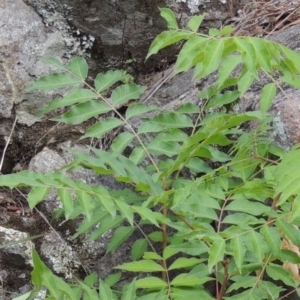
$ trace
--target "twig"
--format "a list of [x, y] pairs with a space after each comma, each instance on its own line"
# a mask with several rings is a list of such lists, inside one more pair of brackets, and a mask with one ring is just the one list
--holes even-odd
[[7, 140], [3, 151], [1, 160], [0, 165], [0, 173], [1, 171], [3, 166], [5, 155], [6, 152], [10, 141], [13, 133], [14, 131], [15, 126], [17, 121], [17, 117], [16, 115], [14, 122], [9, 136]]

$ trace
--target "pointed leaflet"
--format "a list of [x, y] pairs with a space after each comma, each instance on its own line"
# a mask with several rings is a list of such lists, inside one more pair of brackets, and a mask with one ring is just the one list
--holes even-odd
[[[181, 273], [172, 280], [171, 285], [174, 286], [189, 286], [187, 287], [197, 286], [201, 285], [209, 281], [211, 281], [214, 279], [209, 277], [203, 276], [202, 275], [200, 279], [199, 276], [190, 274], [182, 273]], [[205, 299], [207, 299], [206, 297]]]
[[139, 272], [159, 272], [164, 271], [164, 268], [159, 264], [151, 260], [142, 260], [140, 261], [133, 262], [127, 263], [125, 263], [114, 268], [124, 270], [126, 271]]
[[277, 47], [275, 48], [279, 47], [283, 53], [285, 57], [291, 60], [293, 64], [294, 67], [296, 67], [297, 71], [300, 72], [300, 56], [299, 52], [297, 52], [293, 50], [289, 49], [289, 48], [282, 45], [276, 45]]
[[260, 231], [262, 235], [263, 235], [269, 247], [272, 254], [277, 258], [281, 257], [280, 256], [281, 240], [278, 231], [278, 229], [273, 227], [270, 227], [266, 225], [262, 227]]
[[252, 45], [243, 38], [235, 38], [233, 39], [237, 47], [239, 52], [242, 53], [242, 59], [247, 68], [247, 69], [251, 74], [255, 74], [257, 73], [256, 68], [256, 54], [254, 49]]
[[120, 211], [123, 216], [127, 219], [131, 226], [133, 226], [133, 212], [131, 206], [129, 206], [126, 202], [119, 200], [115, 200], [115, 202]]
[[128, 239], [134, 231], [135, 229], [134, 227], [126, 226], [121, 226], [114, 232], [112, 237], [110, 241], [107, 246], [107, 250], [106, 253], [112, 252], [114, 251]]
[[150, 153], [152, 153], [160, 155], [165, 155], [169, 157], [171, 157], [177, 155], [180, 151], [180, 144], [175, 142], [168, 142], [156, 140], [152, 140], [149, 144], [146, 145], [146, 147]]
[[251, 230], [248, 235], [248, 240], [252, 243], [253, 251], [253, 252], [259, 263], [263, 262], [266, 250], [267, 249], [266, 244], [261, 234], [253, 230]]
[[141, 258], [147, 250], [148, 248], [148, 243], [146, 239], [137, 239], [133, 244], [131, 250], [131, 257], [132, 261], [135, 261]]
[[88, 129], [86, 133], [82, 138], [83, 139], [89, 137], [101, 138], [104, 134], [111, 131], [111, 130], [120, 126], [125, 123], [123, 121], [117, 118], [111, 117], [109, 117], [103, 121], [95, 124]]
[[252, 37], [250, 38], [245, 38], [245, 41], [249, 42], [249, 44], [252, 44], [256, 54], [256, 61], [259, 65], [262, 68], [269, 73], [273, 72], [272, 71], [272, 68], [270, 63], [271, 59], [270, 53], [267, 48], [264, 40], [259, 38]]
[[187, 25], [187, 27], [189, 27], [192, 31], [197, 32], [203, 20], [207, 14], [205, 12], [204, 14], [197, 16], [193, 16], [189, 21]]
[[60, 188], [62, 189], [57, 189], [57, 193], [63, 205], [64, 213], [66, 220], [70, 220], [69, 219], [74, 209], [74, 206], [73, 199], [70, 193], [69, 189], [65, 188]]
[[148, 220], [153, 224], [158, 227], [160, 227], [157, 221], [153, 212], [153, 211], [146, 207], [140, 206], [131, 206], [132, 210], [136, 212], [141, 216], [142, 220]]
[[40, 115], [46, 114], [48, 112], [55, 109], [67, 106], [70, 106], [79, 102], [86, 102], [86, 101], [98, 98], [98, 95], [88, 89], [84, 89], [80, 88], [77, 87], [71, 91], [61, 99], [56, 99], [50, 102], [39, 114]]
[[156, 116], [151, 119], [151, 123], [154, 124], [156, 123], [165, 128], [182, 128], [193, 127], [193, 123], [191, 119], [185, 115], [173, 112], [169, 112], [171, 113], [163, 113]]
[[148, 112], [150, 112], [154, 110], [158, 110], [159, 109], [158, 107], [154, 105], [148, 106], [146, 104], [140, 103], [136, 103], [131, 105], [127, 108], [125, 115], [126, 119], [127, 120], [131, 119], [130, 118], [138, 116]]
[[[141, 289], [151, 288], [155, 289], [167, 287], [167, 283], [161, 279], [156, 277], [155, 277], [150, 276], [145, 278], [139, 279], [137, 280], [135, 285], [137, 289], [138, 288], [143, 288]], [[161, 299], [159, 297], [158, 299], [156, 294], [153, 300]]]
[[237, 100], [240, 96], [240, 92], [235, 90], [236, 91], [225, 91], [224, 94], [218, 94], [212, 97], [209, 101], [205, 107], [205, 110], [217, 106], [223, 106], [224, 104], [228, 104], [233, 102]]
[[270, 207], [263, 204], [259, 202], [255, 202], [244, 199], [240, 199], [238, 200], [234, 200], [231, 202], [226, 206], [226, 210], [233, 211], [238, 211], [243, 212], [257, 216], [262, 215], [269, 212], [271, 209]]
[[208, 251], [209, 256], [208, 263], [208, 269], [210, 274], [213, 268], [218, 262], [223, 261], [224, 257], [225, 247], [225, 241], [222, 239], [216, 239], [211, 246]]
[[126, 72], [122, 70], [118, 70], [114, 71], [109, 71], [104, 74], [101, 73], [97, 75], [96, 79], [95, 80], [95, 87], [98, 93], [99, 93], [109, 88], [114, 84], [119, 81], [123, 81], [122, 80], [126, 74]]
[[166, 20], [168, 28], [171, 29], [178, 29], [178, 25], [176, 19], [176, 18], [172, 10], [168, 8], [159, 8], [161, 16]]
[[194, 78], [200, 79], [205, 77], [210, 74], [217, 69], [221, 61], [221, 59], [224, 47], [224, 39], [221, 39], [217, 40], [213, 40], [209, 42], [206, 46], [205, 53], [206, 54], [204, 59], [202, 63], [202, 72], [199, 74], [194, 74]]
[[294, 199], [293, 203], [291, 216], [290, 218], [290, 222], [294, 221], [294, 220], [300, 216], [300, 195], [297, 195]]
[[277, 187], [275, 191], [274, 195], [279, 195], [277, 194], [282, 193], [278, 202], [276, 206], [281, 205], [291, 196], [294, 195], [299, 194], [300, 190], [299, 182], [300, 176], [300, 153], [299, 148], [298, 150], [299, 145], [295, 145], [289, 152], [284, 154], [282, 160], [277, 166], [274, 173], [274, 178], [277, 184]]
[[122, 274], [121, 272], [118, 272], [107, 276], [104, 281], [105, 281], [105, 285], [106, 284], [110, 287], [115, 285], [116, 283], [120, 281]]
[[238, 82], [238, 91], [242, 94], [244, 94], [250, 87], [254, 80], [254, 76], [252, 72], [247, 71], [246, 73], [241, 76]]
[[74, 76], [69, 74], [59, 73], [54, 73], [49, 75], [42, 77], [33, 83], [25, 89], [25, 92], [37, 89], [46, 90], [51, 90], [69, 86], [79, 84], [83, 82], [78, 78]]
[[121, 224], [124, 220], [124, 217], [116, 215], [113, 219], [110, 215], [106, 215], [106, 217], [102, 219], [98, 219], [98, 224], [100, 221], [100, 227], [92, 232], [87, 239], [87, 241], [92, 241], [100, 237], [106, 232], [116, 227]]
[[193, 63], [195, 56], [200, 53], [198, 52], [204, 51], [205, 46], [209, 39], [207, 38], [196, 35], [197, 36], [192, 36], [183, 46], [177, 58], [175, 65], [175, 69], [177, 73], [183, 72], [188, 70], [195, 65]]
[[41, 61], [43, 61], [55, 67], [60, 70], [66, 70], [65, 66], [58, 60], [55, 58], [49, 57], [45, 57], [41, 59], [43, 60]]
[[268, 275], [269, 276], [273, 279], [276, 280], [280, 280], [285, 284], [288, 286], [292, 286], [294, 287], [298, 286], [298, 284], [294, 279], [292, 275], [292, 273], [287, 270], [286, 270], [282, 268], [284, 267], [273, 264], [271, 264], [266, 266], [266, 271]]
[[86, 216], [89, 221], [90, 221], [94, 210], [95, 204], [93, 199], [89, 194], [84, 191], [80, 190], [79, 189], [76, 193], [78, 198], [77, 201], [79, 201], [81, 207], [83, 211], [82, 213]]
[[246, 251], [243, 240], [242, 240], [241, 236], [237, 235], [238, 236], [232, 237], [230, 245], [231, 245], [231, 249], [233, 252], [233, 254], [234, 260], [239, 271], [241, 274], [241, 269]]
[[88, 71], [88, 66], [84, 58], [80, 57], [74, 57], [69, 63], [67, 67], [68, 70], [81, 79], [81, 81], [84, 81], [86, 79]]
[[37, 289], [41, 289], [41, 286], [45, 286], [53, 297], [57, 297], [54, 299], [62, 299], [65, 295], [68, 300], [77, 299], [73, 291], [70, 286], [61, 279], [53, 274], [48, 268], [40, 259], [35, 249], [32, 250], [32, 255], [34, 266], [31, 276], [32, 282]]
[[276, 226], [283, 232], [284, 236], [288, 238], [292, 243], [298, 247], [300, 247], [300, 233], [299, 229], [297, 229], [290, 223], [284, 221], [280, 218], [279, 217], [276, 221]]
[[136, 278], [134, 278], [134, 280], [126, 287], [125, 291], [122, 296], [121, 300], [135, 300], [136, 298]]
[[193, 266], [202, 262], [203, 260], [195, 258], [178, 258], [170, 265], [172, 266], [168, 267], [168, 270], [171, 270], [183, 268], [188, 268]]
[[80, 124], [85, 121], [93, 117], [96, 117], [107, 112], [111, 110], [110, 106], [104, 102], [96, 101], [91, 100], [86, 102], [75, 105], [73, 105], [69, 111], [57, 117], [50, 119], [58, 122], [62, 122], [66, 124], [71, 124], [75, 125]]
[[142, 162], [145, 158], [146, 154], [145, 155], [145, 150], [141, 147], [136, 147], [132, 152], [129, 157], [129, 158], [133, 163], [137, 165]]
[[100, 279], [99, 288], [99, 300], [110, 300], [114, 299], [113, 294], [109, 286], [104, 282]]
[[142, 86], [132, 83], [130, 84], [125, 84], [118, 87], [112, 92], [111, 97], [113, 105], [120, 105], [126, 103], [130, 100], [137, 99], [142, 95], [146, 88]]
[[148, 52], [146, 59], [148, 59], [151, 55], [156, 54], [162, 49], [168, 46], [178, 42], [183, 39], [188, 39], [191, 35], [191, 33], [179, 31], [175, 31], [171, 30], [173, 31], [165, 31], [158, 35], [152, 43]]
[[260, 107], [261, 111], [266, 112], [267, 112], [271, 105], [273, 100], [276, 95], [276, 87], [275, 83], [269, 83], [263, 87], [262, 94], [261, 92]]
[[82, 289], [84, 293], [84, 299], [95, 300], [99, 300], [97, 291], [96, 290], [81, 282], [79, 282], [79, 284]]
[[126, 132], [122, 132], [124, 133], [119, 134], [114, 140], [110, 148], [110, 152], [116, 153], [120, 153], [121, 154], [124, 150], [131, 142], [133, 140], [134, 136], [132, 133]]
[[37, 186], [32, 188], [27, 197], [27, 199], [30, 209], [32, 209], [39, 203], [44, 200], [48, 193], [49, 193], [49, 189], [50, 188], [41, 186]]
[[230, 75], [237, 66], [241, 61], [242, 59], [241, 55], [230, 55], [226, 57], [225, 57], [222, 62], [219, 69], [219, 75], [217, 81], [218, 86], [220, 86], [224, 83], [226, 79], [228, 79]]

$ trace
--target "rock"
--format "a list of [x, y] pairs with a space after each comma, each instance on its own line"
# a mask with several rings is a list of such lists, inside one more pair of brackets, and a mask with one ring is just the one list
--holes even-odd
[[0, 235], [1, 245], [8, 243], [14, 242], [16, 244], [0, 249], [0, 262], [2, 265], [11, 266], [17, 267], [21, 269], [29, 266], [33, 266], [33, 264], [31, 256], [31, 252], [35, 245], [30, 241], [26, 241], [21, 243], [17, 243], [18, 240], [22, 240], [28, 238], [29, 238], [29, 233], [22, 232], [12, 229], [7, 228], [0, 226]]

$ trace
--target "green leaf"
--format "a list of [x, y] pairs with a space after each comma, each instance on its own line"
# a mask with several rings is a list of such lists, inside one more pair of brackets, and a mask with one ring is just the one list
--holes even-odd
[[183, 32], [179, 31], [175, 31], [171, 30], [173, 31], [165, 31], [158, 35], [153, 42], [152, 42], [146, 58], [147, 60], [151, 55], [159, 53], [158, 52], [158, 51], [168, 46], [178, 42], [182, 40], [183, 39], [187, 39], [190, 37], [191, 33]]
[[47, 113], [52, 110], [63, 107], [68, 106], [70, 106], [79, 102], [83, 103], [89, 100], [95, 99], [98, 98], [98, 95], [91, 91], [91, 90], [79, 88], [77, 87], [68, 93], [67, 95], [60, 99], [56, 99], [50, 102], [39, 114], [40, 115], [46, 114]]
[[270, 63], [271, 59], [270, 54], [266, 46], [266, 44], [264, 40], [259, 38], [252, 37], [250, 38], [246, 38], [244, 39], [250, 43], [248, 44], [252, 44], [256, 54], [256, 61], [259, 65], [261, 67], [266, 71], [270, 73], [272, 72], [272, 68]]
[[102, 136], [108, 132], [112, 131], [111, 130], [120, 126], [123, 124], [123, 121], [117, 118], [112, 117], [108, 117], [110, 118], [107, 118], [103, 121], [95, 124], [88, 129], [86, 133], [82, 138], [83, 139], [89, 137], [101, 138]]
[[118, 282], [120, 281], [122, 274], [121, 272], [117, 272], [117, 273], [112, 274], [106, 277], [104, 281], [106, 285], [110, 286], [109, 287], [113, 286]]
[[154, 215], [153, 211], [146, 207], [140, 206], [131, 206], [132, 210], [136, 212], [141, 216], [142, 220], [148, 220], [153, 224], [158, 227], [160, 227], [155, 217], [155, 213]]
[[285, 285], [290, 286], [296, 287], [298, 285], [295, 280], [294, 280], [292, 275], [288, 270], [284, 270], [282, 266], [280, 266], [273, 264], [271, 264], [266, 266], [266, 271], [269, 277], [270, 276], [272, 279], [277, 280], [281, 280]]
[[81, 81], [84, 81], [86, 79], [88, 72], [88, 66], [84, 58], [80, 57], [74, 57], [69, 63], [67, 67], [68, 70], [81, 79]]
[[146, 239], [137, 239], [133, 244], [131, 250], [131, 260], [134, 261], [135, 261], [141, 258], [147, 250], [148, 248], [148, 243]]
[[166, 20], [168, 28], [171, 29], [178, 29], [178, 25], [174, 14], [172, 10], [168, 8], [159, 8], [161, 16]]
[[193, 266], [202, 262], [203, 260], [195, 258], [179, 258], [174, 261], [168, 269], [169, 270], [171, 270], [183, 268], [187, 268]]
[[289, 152], [284, 154], [282, 160], [277, 166], [274, 173], [274, 178], [276, 178], [277, 186], [275, 190], [275, 195], [281, 194], [280, 198], [277, 204], [278, 206], [283, 204], [290, 196], [299, 194], [300, 188], [298, 183], [300, 175], [300, 152], [296, 145]]
[[75, 125], [80, 124], [89, 119], [93, 117], [96, 117], [107, 112], [111, 110], [111, 107], [107, 104], [105, 102], [101, 102], [96, 100], [91, 100], [86, 102], [75, 105], [73, 105], [69, 111], [57, 117], [50, 119], [59, 122], [63, 122], [63, 123]]
[[137, 165], [143, 161], [145, 157], [146, 156], [145, 151], [142, 147], [136, 147], [131, 153], [129, 157], [129, 158], [133, 163]]
[[66, 70], [65, 66], [58, 60], [56, 58], [50, 57], [43, 57], [42, 60], [43, 61], [55, 67], [60, 70]]
[[149, 152], [152, 153], [159, 155], [165, 155], [168, 157], [172, 157], [176, 155], [180, 152], [180, 148], [181, 148], [179, 144], [175, 142], [171, 142], [169, 141], [167, 142], [158, 140], [154, 139], [156, 140], [153, 140], [148, 144], [146, 146]]
[[146, 88], [142, 86], [133, 83], [129, 84], [125, 84], [118, 87], [112, 92], [111, 97], [113, 105], [119, 105], [127, 103], [128, 101], [133, 99], [137, 99], [142, 95]]
[[252, 72], [247, 71], [246, 73], [242, 75], [238, 82], [238, 91], [242, 94], [244, 94], [250, 87], [253, 82], [254, 78]]
[[200, 79], [205, 77], [215, 71], [218, 67], [221, 61], [221, 59], [224, 47], [224, 39], [220, 39], [218, 40], [211, 40], [211, 41], [207, 43], [205, 51], [205, 57], [202, 63], [202, 69], [201, 73], [194, 73], [194, 78]]
[[189, 21], [187, 25], [187, 27], [191, 29], [192, 31], [197, 32], [202, 22], [207, 15], [205, 12], [204, 14], [197, 16], [193, 16]]
[[203, 51], [208, 40], [208, 38], [195, 35], [197, 36], [192, 36], [183, 46], [177, 58], [175, 65], [175, 69], [177, 73], [184, 72], [188, 70], [194, 66], [195, 64], [194, 59], [196, 55]]
[[109, 286], [104, 282], [100, 279], [99, 290], [99, 300], [111, 300], [113, 299], [113, 295], [111, 290]]
[[73, 85], [80, 84], [82, 81], [78, 78], [69, 74], [59, 73], [55, 73], [42, 77], [33, 83], [25, 89], [25, 93], [26, 92], [37, 89], [46, 90], [51, 90], [69, 86]]
[[151, 260], [143, 260], [134, 262], [126, 263], [116, 267], [114, 268], [124, 270], [126, 271], [139, 272], [159, 272], [164, 271], [164, 268], [159, 264], [158, 264]]
[[242, 53], [242, 59], [247, 68], [248, 72], [253, 75], [254, 75], [257, 73], [256, 68], [256, 54], [252, 44], [251, 44], [248, 42], [243, 38], [233, 38], [233, 39], [235, 43], [238, 48], [239, 52]]
[[82, 289], [84, 293], [84, 299], [95, 300], [99, 300], [97, 292], [95, 289], [93, 289], [87, 285], [81, 282], [79, 282], [80, 286]]
[[198, 105], [191, 103], [186, 103], [182, 105], [177, 109], [177, 111], [178, 113], [193, 114], [195, 113], [196, 114], [200, 113], [200, 109]]
[[146, 113], [149, 112], [156, 110], [158, 110], [158, 107], [154, 105], [148, 106], [146, 104], [140, 103], [136, 103], [131, 105], [127, 108], [125, 115], [127, 120], [131, 119], [130, 118], [138, 116]]
[[78, 190], [77, 192], [76, 190], [77, 200], [78, 200], [83, 211], [83, 213], [87, 218], [90, 222], [93, 212], [94, 208], [95, 208], [95, 204], [93, 199], [89, 194], [84, 191], [80, 190]]
[[224, 58], [219, 69], [219, 74], [217, 81], [217, 83], [219, 87], [223, 85], [224, 82], [228, 79], [230, 75], [237, 66], [241, 61], [242, 59], [241, 55], [230, 55]]
[[253, 276], [245, 276], [237, 275], [230, 278], [236, 283], [231, 284], [229, 288], [227, 290], [228, 293], [233, 291], [234, 290], [238, 290], [242, 288], [244, 289], [249, 288], [250, 288], [256, 285], [257, 281], [257, 277]]
[[290, 223], [288, 223], [284, 221], [280, 218], [279, 217], [276, 221], [276, 225], [292, 243], [298, 247], [300, 247], [300, 234], [299, 229], [297, 229]]
[[84, 283], [90, 287], [93, 287], [96, 283], [98, 280], [98, 276], [96, 272], [92, 272], [92, 273], [85, 277], [84, 279]]
[[223, 261], [224, 257], [225, 247], [225, 241], [222, 239], [216, 239], [211, 246], [208, 251], [209, 257], [208, 262], [208, 266], [209, 272], [210, 274], [214, 266], [218, 263], [218, 262]]
[[249, 240], [252, 244], [253, 250], [253, 252], [259, 263], [263, 262], [266, 250], [267, 249], [265, 241], [263, 239], [262, 235], [257, 232], [253, 230], [251, 230], [247, 236]]
[[300, 256], [296, 253], [290, 250], [282, 249], [281, 250], [281, 255], [280, 260], [283, 262], [289, 262], [293, 264], [300, 264]]
[[208, 103], [205, 107], [205, 110], [209, 109], [216, 106], [222, 106], [222, 105], [231, 103], [237, 100], [240, 96], [240, 92], [235, 90], [236, 91], [225, 91], [225, 93], [223, 94], [218, 94], [211, 98]]
[[136, 279], [134, 279], [127, 287], [125, 291], [125, 293], [123, 293], [121, 300], [135, 300], [136, 298]]
[[134, 227], [126, 226], [122, 226], [118, 228], [117, 229], [114, 233], [110, 241], [107, 246], [107, 250], [106, 253], [112, 252], [114, 251], [121, 245], [131, 236], [135, 229]]
[[100, 201], [100, 203], [104, 206], [105, 210], [107, 210], [113, 218], [115, 217], [116, 213], [116, 208], [114, 203], [110, 196], [103, 193], [104, 194], [97, 193], [99, 194], [95, 194], [95, 199]]
[[131, 206], [130, 206], [126, 203], [123, 201], [119, 200], [115, 200], [115, 202], [120, 211], [125, 218], [127, 219], [131, 226], [133, 226], [133, 212]]
[[163, 260], [163, 258], [155, 252], [145, 252], [143, 256], [144, 259], [149, 260]]
[[263, 226], [260, 231], [261, 231], [261, 233], [264, 237], [271, 251], [274, 256], [279, 258], [280, 256], [281, 240], [277, 228], [267, 226]]
[[72, 213], [74, 209], [74, 201], [69, 190], [67, 189], [59, 189], [58, 188], [57, 193], [63, 205], [64, 213], [66, 220], [69, 220]]
[[261, 97], [260, 100], [260, 108], [263, 112], [267, 112], [271, 105], [273, 100], [276, 95], [276, 87], [275, 83], [270, 83], [266, 85], [265, 85], [262, 91]]
[[243, 212], [254, 215], [255, 216], [263, 215], [264, 214], [270, 212], [271, 208], [270, 207], [258, 202], [255, 202], [243, 199], [238, 199], [240, 200], [234, 200], [226, 206], [226, 210], [233, 211], [238, 211]]
[[[139, 279], [137, 280], [135, 285], [137, 289], [138, 288], [145, 289], [147, 288], [152, 289], [150, 288], [155, 288], [155, 289], [167, 287], [167, 283], [161, 279], [156, 277], [155, 277], [150, 276], [145, 278]], [[155, 299], [157, 299], [156, 297]]]
[[168, 113], [163, 113], [156, 116], [150, 122], [157, 123], [165, 128], [180, 128], [193, 127], [193, 123], [191, 119], [185, 115], [177, 113], [172, 112]]
[[204, 242], [200, 241], [192, 240], [193, 241], [186, 242], [182, 244], [174, 245], [170, 245], [169, 247], [179, 252], [179, 251], [185, 253], [189, 255], [197, 256], [207, 252], [209, 248], [208, 247]]
[[294, 199], [293, 203], [291, 216], [290, 218], [290, 222], [294, 221], [294, 220], [300, 216], [300, 195], [297, 195]]
[[228, 25], [225, 26], [220, 30], [219, 35], [227, 36], [234, 32], [235, 30], [234, 28]]
[[242, 239], [240, 235], [237, 235], [231, 239], [231, 243], [230, 243], [232, 251], [233, 251], [233, 255], [235, 263], [241, 274], [241, 268], [244, 261], [244, 257], [246, 252], [246, 248], [245, 247]]
[[110, 148], [110, 152], [116, 153], [120, 153], [121, 154], [124, 150], [131, 142], [133, 140], [134, 136], [132, 133], [126, 132], [122, 132], [124, 133], [119, 134], [114, 140]]
[[187, 273], [182, 273], [177, 276], [171, 281], [171, 285], [174, 286], [191, 286], [189, 287], [201, 285], [209, 281], [212, 281], [213, 279], [209, 277], [203, 277], [199, 278], [199, 277], [195, 275], [185, 274]]
[[109, 230], [114, 228], [121, 224], [124, 220], [125, 219], [121, 216], [116, 215], [113, 219], [110, 215], [106, 215], [105, 218], [101, 219], [98, 219], [98, 222], [102, 222], [100, 223], [100, 227], [92, 232], [87, 239], [87, 241], [92, 241], [100, 237], [106, 232]]
[[32, 188], [27, 197], [27, 199], [30, 209], [32, 209], [39, 203], [45, 199], [49, 192], [49, 187], [37, 186]]
[[103, 74], [98, 74], [95, 80], [95, 87], [98, 93], [99, 93], [109, 88], [117, 82], [120, 81], [122, 81], [124, 77], [126, 74], [126, 72], [122, 70], [117, 70], [113, 71], [111, 70]]
[[26, 300], [30, 299], [30, 297], [32, 293], [31, 291], [27, 293], [15, 298], [12, 299], [14, 300]]

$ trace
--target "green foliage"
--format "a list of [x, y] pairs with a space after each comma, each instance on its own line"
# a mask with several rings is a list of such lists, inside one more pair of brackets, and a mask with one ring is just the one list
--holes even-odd
[[[103, 176], [112, 175], [118, 181], [127, 184], [128, 188], [121, 190], [111, 190], [98, 186], [91, 187], [82, 182], [72, 180], [60, 173], [41, 174], [27, 171], [0, 177], [0, 185], [9, 187], [30, 186], [28, 201], [31, 209], [44, 199], [51, 188], [57, 190], [65, 220], [74, 219], [80, 215], [84, 217], [73, 238], [84, 234], [87, 240], [95, 240], [110, 230], [114, 230], [106, 252], [114, 251], [138, 229], [145, 237], [133, 242], [130, 262], [125, 262], [116, 269], [145, 274], [119, 291], [112, 287], [120, 280], [120, 274], [115, 274], [103, 281], [91, 273], [84, 281], [71, 286], [54, 275], [40, 260], [37, 253], [33, 251], [34, 269], [32, 273], [33, 295], [43, 286], [47, 288], [50, 299], [88, 299], [152, 300], [156, 299], [277, 299], [286, 286], [296, 289], [299, 284], [297, 275], [290, 266], [296, 267], [300, 260], [295, 248], [299, 247], [300, 201], [299, 190], [300, 168], [300, 152], [297, 145], [286, 153], [273, 145], [268, 137], [268, 123], [271, 119], [267, 113], [281, 80], [299, 88], [300, 54], [275, 43], [258, 38], [229, 36], [233, 29], [227, 26], [221, 30], [211, 29], [208, 36], [197, 32], [205, 16], [195, 16], [188, 22], [187, 29], [180, 29], [171, 10], [161, 8], [161, 15], [166, 20], [169, 30], [162, 33], [153, 41], [147, 57], [172, 44], [184, 41], [175, 65], [176, 74], [194, 68], [194, 79], [201, 79], [217, 71], [219, 76], [214, 84], [198, 95], [203, 101], [203, 108], [187, 103], [171, 112], [146, 103], [136, 103], [130, 106], [123, 116], [118, 110], [119, 106], [140, 97], [145, 88], [133, 83], [131, 77], [123, 71], [111, 71], [97, 76], [93, 87], [85, 82], [88, 70], [84, 58], [75, 58], [65, 67], [56, 59], [45, 59], [58, 69], [58, 73], [50, 74], [36, 81], [26, 90], [69, 87], [70, 91], [61, 99], [54, 100], [41, 112], [44, 114], [55, 109], [70, 106], [69, 111], [53, 119], [68, 124], [78, 124], [110, 112], [114, 115], [92, 125], [82, 138], [100, 138], [112, 130], [125, 126], [129, 130], [119, 134], [107, 151], [90, 147], [91, 155], [68, 149], [75, 157], [72, 168], [81, 167], [88, 168]], [[260, 111], [241, 113], [219, 111], [220, 106], [233, 103], [243, 95], [258, 76], [260, 70], [274, 80], [263, 88], [260, 101]], [[243, 132], [243, 123], [254, 121], [259, 125], [250, 132]], [[137, 129], [132, 126], [131, 118], [141, 117], [150, 112]], [[206, 288], [209, 281], [215, 281], [217, 295]], [[153, 232], [147, 235], [143, 230], [143, 225], [153, 225]], [[154, 242], [161, 242], [163, 251], [157, 251]], [[278, 81], [272, 77], [275, 73], [280, 75]], [[169, 235], [167, 228], [171, 228], [173, 233]], [[173, 269], [181, 272], [173, 275]]]

